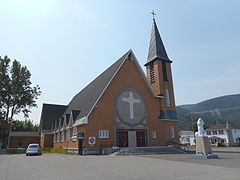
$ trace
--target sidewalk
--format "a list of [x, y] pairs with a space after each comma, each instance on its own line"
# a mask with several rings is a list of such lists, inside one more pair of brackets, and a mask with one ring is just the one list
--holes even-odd
[[5, 154], [6, 154], [6, 149], [0, 149], [0, 155]]

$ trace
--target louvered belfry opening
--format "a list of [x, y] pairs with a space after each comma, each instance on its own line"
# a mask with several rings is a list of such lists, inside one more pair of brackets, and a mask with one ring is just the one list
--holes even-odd
[[150, 65], [150, 78], [151, 84], [155, 83], [155, 79], [154, 66], [153, 62], [151, 62]]

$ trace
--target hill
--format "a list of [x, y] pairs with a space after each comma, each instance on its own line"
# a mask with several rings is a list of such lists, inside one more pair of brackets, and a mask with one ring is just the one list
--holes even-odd
[[180, 127], [182, 129], [189, 129], [189, 126], [191, 126], [192, 122], [196, 122], [196, 120], [200, 117], [204, 118], [206, 124], [209, 126], [221, 123], [225, 124], [226, 121], [230, 121], [232, 122], [232, 126], [236, 128], [240, 128], [240, 94], [235, 94], [237, 95], [229, 95], [215, 98], [204, 101], [196, 104], [182, 105], [181, 105], [177, 107], [177, 111]]

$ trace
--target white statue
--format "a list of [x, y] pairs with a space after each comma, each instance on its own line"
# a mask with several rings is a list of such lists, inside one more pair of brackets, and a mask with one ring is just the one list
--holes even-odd
[[212, 155], [211, 145], [210, 147], [208, 136], [205, 135], [204, 127], [204, 123], [203, 119], [199, 118], [197, 122], [198, 132], [196, 132], [196, 154], [195, 158], [201, 158], [199, 159], [206, 158], [206, 159], [213, 158], [217, 158], [217, 155]]
[[199, 118], [197, 122], [198, 132], [195, 133], [196, 136], [204, 136], [205, 132], [204, 129], [203, 125], [204, 127], [204, 122], [202, 118]]

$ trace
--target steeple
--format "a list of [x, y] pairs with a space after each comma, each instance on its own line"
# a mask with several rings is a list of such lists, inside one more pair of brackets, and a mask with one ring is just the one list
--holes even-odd
[[163, 43], [155, 21], [155, 18], [153, 18], [153, 23], [152, 27], [150, 43], [149, 48], [147, 64], [146, 62], [145, 66], [149, 63], [157, 59], [160, 60], [171, 62], [172, 62], [168, 57]]
[[[147, 62], [145, 65], [147, 78], [152, 87], [157, 95], [161, 95], [165, 97], [164, 98], [161, 102], [161, 109], [166, 111], [161, 111], [160, 119], [175, 119], [174, 112], [176, 110], [175, 105], [174, 92], [172, 78], [171, 65], [172, 61], [168, 58], [166, 51], [159, 33], [154, 17], [155, 13], [153, 11], [153, 23], [152, 27], [150, 43], [149, 47], [148, 58]], [[173, 110], [173, 114], [171, 114], [172, 112]]]

